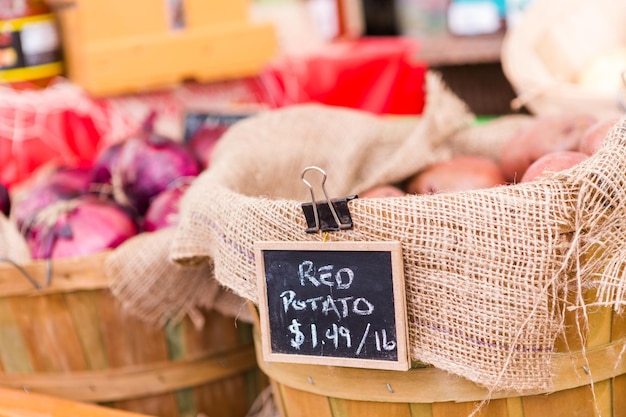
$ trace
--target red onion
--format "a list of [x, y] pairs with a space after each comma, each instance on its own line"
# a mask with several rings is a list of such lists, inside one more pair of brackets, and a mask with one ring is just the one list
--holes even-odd
[[35, 259], [62, 258], [87, 255], [114, 248], [138, 233], [137, 224], [128, 212], [113, 202], [92, 196], [83, 196], [70, 200], [60, 202], [46, 208], [39, 213], [25, 237]]
[[8, 189], [5, 185], [0, 183], [0, 212], [4, 214], [4, 215], [8, 217], [10, 213], [11, 205], [11, 201]]
[[85, 168], [77, 168], [61, 166], [45, 174], [45, 176], [38, 178], [34, 183], [17, 194], [13, 200], [13, 216], [19, 229], [25, 233], [39, 211], [59, 201], [72, 199], [86, 193], [89, 186], [89, 169]]
[[115, 165], [123, 146], [123, 143], [116, 143], [105, 148], [99, 153], [91, 169], [90, 177], [93, 184], [111, 184], [111, 178], [114, 165]]
[[214, 148], [218, 141], [228, 128], [228, 126], [221, 125], [211, 126], [203, 125], [193, 134], [187, 143], [187, 145], [191, 151], [197, 158], [202, 168], [205, 169], [209, 167], [212, 153]]
[[178, 223], [179, 203], [181, 198], [190, 185], [190, 181], [185, 181], [179, 185], [170, 187], [154, 197], [149, 206], [144, 217], [143, 224], [143, 230], [150, 232], [155, 231], [167, 227], [176, 225]]
[[121, 204], [135, 208], [140, 215], [145, 214], [151, 199], [166, 189], [173, 182], [182, 177], [196, 177], [200, 171], [200, 166], [189, 150], [182, 144], [171, 139], [153, 134], [143, 137], [137, 137], [129, 139], [125, 142], [114, 169], [112, 181], [114, 197]]
[[85, 193], [88, 191], [91, 180], [91, 173], [90, 175], [91, 168], [83, 167], [79, 167], [59, 166], [50, 172], [48, 176], [44, 181], [44, 183], [57, 186], [60, 186], [66, 189], [70, 189], [75, 190], [80, 193]]

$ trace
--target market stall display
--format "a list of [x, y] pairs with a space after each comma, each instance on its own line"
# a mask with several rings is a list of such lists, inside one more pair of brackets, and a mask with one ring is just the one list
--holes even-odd
[[[526, 106], [530, 113], [483, 117], [420, 57], [421, 40], [393, 38], [336, 40], [317, 51], [280, 57], [261, 69], [273, 51], [272, 28], [247, 22], [244, 0], [222, 5], [215, 1], [169, 0], [158, 4], [51, 0], [63, 28], [70, 80], [57, 79], [44, 89], [17, 90], [9, 85], [0, 86], [0, 386], [56, 399], [112, 407], [114, 412], [173, 417], [216, 415], [234, 417], [479, 416], [595, 415], [618, 417], [626, 407], [626, 284], [624, 280], [626, 124], [624, 75], [614, 69], [626, 64], [622, 6], [603, 0], [593, 7], [576, 1], [557, 13], [564, 0], [536, 0], [503, 41], [502, 64], [516, 94], [513, 113]], [[461, 61], [452, 65], [479, 101], [487, 97], [480, 83], [469, 83]], [[500, 83], [479, 65], [482, 79], [500, 95]], [[499, 64], [492, 48], [485, 62]]]
[[[151, 280], [167, 277], [168, 284], [154, 288], [146, 281], [134, 281], [126, 287], [109, 281], [106, 273], [111, 252], [121, 245], [134, 252], [148, 252], [164, 259], [168, 247], [159, 245], [177, 224], [178, 205], [169, 193], [180, 188], [185, 181], [192, 181], [200, 170], [197, 156], [183, 144], [152, 131], [152, 114], [136, 134], [102, 149], [93, 166], [76, 167], [67, 165], [44, 167], [10, 194], [10, 217], [0, 217], [0, 385], [13, 388], [26, 387], [30, 390], [76, 401], [97, 403], [151, 415], [178, 417], [188, 412], [201, 413], [218, 410], [222, 415], [244, 416], [268, 382], [256, 365], [249, 318], [239, 312], [242, 303], [220, 289], [217, 284], [206, 279], [211, 274], [210, 267], [180, 269], [174, 265], [144, 264], [133, 257], [125, 260], [123, 266], [137, 268]], [[125, 299], [134, 309], [119, 301], [116, 294], [132, 292], [138, 299]], [[173, 297], [176, 302], [173, 308], [162, 297]], [[166, 198], [165, 207], [152, 205], [159, 202]], [[139, 308], [147, 314], [131, 314]]]

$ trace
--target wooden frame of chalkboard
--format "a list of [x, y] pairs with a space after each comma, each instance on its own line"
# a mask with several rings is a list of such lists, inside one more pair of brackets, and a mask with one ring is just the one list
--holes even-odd
[[408, 370], [410, 366], [402, 251], [401, 243], [396, 241], [380, 242], [255, 242], [259, 303], [259, 312], [263, 358], [268, 361], [314, 364], [392, 370]]

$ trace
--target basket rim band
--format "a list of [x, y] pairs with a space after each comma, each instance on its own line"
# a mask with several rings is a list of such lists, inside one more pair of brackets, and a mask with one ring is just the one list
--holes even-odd
[[105, 402], [141, 398], [147, 396], [173, 392], [179, 389], [197, 386], [213, 382], [257, 368], [254, 345], [250, 344], [229, 351], [215, 352], [192, 359], [176, 361], [162, 361], [154, 363], [93, 371], [75, 371], [67, 373], [33, 374], [12, 374], [0, 375], [0, 386], [36, 392], [76, 401]]
[[[108, 250], [89, 255], [69, 258], [54, 259], [52, 264], [50, 285], [40, 289], [36, 289], [31, 282], [18, 271], [15, 266], [5, 262], [0, 262], [0, 298], [15, 296], [28, 296], [45, 295], [55, 293], [65, 293], [83, 290], [109, 289], [110, 284], [107, 277], [103, 272], [105, 259], [112, 253]], [[34, 260], [21, 266], [36, 282], [43, 286], [46, 280], [48, 266], [45, 260]]]
[[260, 337], [257, 330], [254, 335], [257, 348], [257, 361], [262, 371], [275, 382], [299, 390], [328, 397], [342, 398], [351, 400], [411, 403], [458, 402], [469, 402], [544, 394], [576, 388], [612, 378], [626, 373], [626, 360], [622, 357], [626, 347], [626, 337], [598, 347], [569, 353], [557, 353], [553, 355], [551, 363], [553, 381], [549, 390], [503, 391], [494, 391], [463, 378], [433, 367], [413, 368], [406, 372], [301, 364], [295, 366], [291, 364], [265, 361], [260, 348]]

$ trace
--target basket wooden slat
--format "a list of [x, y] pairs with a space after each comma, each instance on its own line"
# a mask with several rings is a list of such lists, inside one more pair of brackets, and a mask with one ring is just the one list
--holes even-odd
[[33, 371], [24, 341], [10, 305], [10, 301], [6, 299], [0, 299], [0, 358], [2, 362], [2, 371], [6, 373], [32, 373]]
[[105, 369], [109, 367], [107, 354], [104, 348], [104, 344], [101, 333], [98, 328], [94, 327], [92, 323], [97, 323], [99, 320], [95, 294], [93, 292], [82, 291], [66, 294], [65, 299], [76, 328], [81, 345], [83, 346], [87, 361], [88, 369]]
[[[0, 387], [24, 389], [74, 401], [91, 402], [141, 414], [176, 417], [215, 413], [231, 416], [245, 416], [253, 401], [267, 384], [267, 379], [256, 364], [251, 326], [213, 311], [200, 310], [205, 326], [198, 330], [189, 318], [163, 326], [150, 325], [126, 313], [110, 291], [102, 269], [107, 252], [91, 256], [52, 261], [51, 286], [37, 290], [16, 267], [8, 263], [0, 265]], [[44, 260], [21, 266], [36, 281], [44, 287], [48, 265]]]
[[[339, 395], [344, 398], [359, 400], [369, 399], [373, 401], [398, 402], [436, 402], [459, 401], [466, 402], [481, 401], [489, 396], [493, 399], [507, 398], [520, 393], [502, 391], [491, 393], [485, 388], [436, 368], [429, 367], [413, 369], [407, 372], [378, 371], [355, 368], [324, 367], [313, 365], [300, 365], [296, 366], [279, 363], [264, 363], [259, 356], [260, 364], [263, 370], [280, 383], [299, 389], [326, 396]], [[626, 358], [622, 358], [623, 351], [626, 347], [626, 338], [587, 351], [568, 354], [556, 354], [553, 360], [554, 384], [553, 391], [562, 391], [586, 386], [592, 382], [597, 383], [626, 374]], [[540, 390], [523, 392], [525, 396], [545, 394]], [[336, 385], [332, 382], [337, 378], [349, 383]], [[591, 369], [590, 374], [586, 373], [585, 369]]]
[[160, 362], [143, 365], [134, 365], [99, 371], [87, 371], [67, 373], [0, 375], [0, 385], [27, 389], [66, 398], [71, 397], [76, 400], [94, 402], [99, 402], [128, 399], [169, 392], [182, 387], [189, 387], [209, 381], [218, 381], [223, 378], [237, 374], [255, 365], [254, 349], [250, 346], [245, 346], [236, 350], [232, 350], [222, 354], [204, 356], [194, 360], [180, 360], [172, 363], [166, 360]]
[[[102, 264], [109, 252], [103, 252], [92, 256], [66, 259], [54, 263], [54, 284], [48, 287], [37, 289], [24, 277], [19, 275], [15, 268], [7, 264], [0, 267], [0, 294], [4, 297], [16, 295], [38, 295], [59, 292], [65, 293], [74, 291], [109, 288], [106, 277], [102, 272]], [[46, 271], [48, 267], [47, 262], [39, 261], [20, 266], [31, 276], [40, 278], [36, 281], [43, 286], [45, 283]]]
[[35, 393], [27, 392], [12, 389], [0, 388], [0, 417], [82, 417], [86, 416], [93, 417], [148, 417], [147, 415], [132, 413], [68, 400]]

